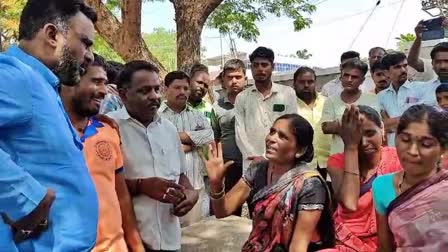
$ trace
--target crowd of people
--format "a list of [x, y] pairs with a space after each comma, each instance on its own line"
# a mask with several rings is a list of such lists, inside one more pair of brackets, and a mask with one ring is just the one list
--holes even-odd
[[181, 251], [181, 228], [194, 224], [209, 216], [224, 218], [231, 215], [242, 216], [242, 206], [247, 204], [253, 225], [248, 239], [241, 249], [245, 252], [278, 251], [306, 252], [313, 251], [369, 252], [374, 251], [448, 251], [448, 98], [448, 42], [439, 43], [432, 49], [430, 67], [419, 55], [424, 26], [420, 23], [416, 26], [416, 39], [408, 55], [375, 47], [370, 50], [368, 65], [362, 61], [358, 52], [350, 51], [341, 54], [340, 75], [318, 90], [316, 73], [312, 68], [303, 66], [296, 70], [292, 86], [275, 83], [272, 78], [276, 55], [270, 48], [259, 47], [251, 53], [249, 59], [254, 85], [248, 86], [245, 63], [237, 58], [226, 62], [220, 75], [221, 90], [214, 89], [208, 67], [197, 62], [188, 72], [172, 71], [162, 77], [157, 67], [145, 60], [134, 60], [126, 63], [108, 62], [101, 56], [92, 53], [96, 12], [81, 0], [28, 0], [21, 14], [18, 43], [0, 54], [0, 137], [0, 252], [74, 252], [91, 251], [106, 252]]

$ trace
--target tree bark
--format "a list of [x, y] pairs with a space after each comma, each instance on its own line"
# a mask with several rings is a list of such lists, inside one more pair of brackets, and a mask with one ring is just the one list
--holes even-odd
[[159, 68], [162, 75], [166, 75], [166, 70], [157, 58], [150, 52], [143, 39], [141, 32], [141, 20], [142, 0], [122, 0], [122, 22], [120, 23], [110, 10], [108, 10], [101, 0], [86, 0], [86, 3], [93, 7], [96, 11], [98, 15], [98, 20], [94, 27], [100, 35], [112, 48], [124, 61], [141, 60], [145, 60], [151, 62]]
[[191, 0], [187, 1], [181, 0], [169, 0], [173, 3], [175, 10], [175, 16], [177, 31], [177, 64], [179, 69], [186, 70], [195, 62], [200, 62], [201, 58], [201, 34], [205, 23], [210, 14], [221, 4], [223, 0]]

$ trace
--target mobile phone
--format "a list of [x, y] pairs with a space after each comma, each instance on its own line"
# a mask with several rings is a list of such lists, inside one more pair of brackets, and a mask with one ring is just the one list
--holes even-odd
[[423, 41], [441, 39], [445, 37], [445, 30], [442, 25], [444, 18], [442, 17], [437, 17], [437, 18], [426, 20], [421, 23], [425, 26], [425, 30], [423, 31], [422, 38]]

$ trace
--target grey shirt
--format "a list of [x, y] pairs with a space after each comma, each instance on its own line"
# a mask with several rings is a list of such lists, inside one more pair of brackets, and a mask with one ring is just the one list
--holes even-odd
[[229, 100], [226, 92], [223, 92], [217, 101], [213, 105], [213, 109], [211, 118], [211, 122], [214, 133], [215, 139], [220, 141], [222, 143], [223, 151], [223, 156], [225, 160], [232, 160], [236, 163], [242, 163], [242, 155], [236, 143], [235, 130], [235, 113], [234, 106]]

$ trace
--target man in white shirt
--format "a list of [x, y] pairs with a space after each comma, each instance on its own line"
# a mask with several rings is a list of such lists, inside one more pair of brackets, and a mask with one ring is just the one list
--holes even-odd
[[290, 87], [273, 83], [271, 79], [274, 66], [274, 51], [265, 47], [259, 47], [250, 55], [251, 69], [255, 85], [245, 90], [238, 95], [235, 102], [235, 120], [236, 142], [243, 156], [243, 169], [248, 168], [251, 163], [265, 160], [264, 156], [265, 152], [265, 139], [274, 121], [279, 117], [285, 114], [297, 113], [297, 107], [295, 91]]
[[429, 89], [425, 83], [414, 82], [410, 82], [407, 75], [408, 67], [407, 56], [401, 52], [393, 52], [388, 54], [382, 59], [382, 63], [386, 69], [386, 73], [391, 81], [391, 85], [386, 89], [382, 91], [378, 94], [382, 117], [384, 122], [385, 128], [388, 133], [388, 146], [395, 146], [395, 133], [401, 116], [407, 109], [413, 105], [424, 103]]
[[[321, 90], [321, 94], [326, 97], [330, 97], [335, 95], [339, 95], [343, 90], [343, 88], [342, 84], [340, 80], [340, 76], [337, 76], [339, 77], [323, 85], [322, 89]], [[342, 72], [342, 65], [346, 62], [351, 59], [360, 59], [360, 55], [358, 52], [352, 51], [346, 51], [348, 52], [344, 52], [341, 56], [341, 62], [340, 67]], [[368, 82], [363, 82], [360, 88], [363, 92], [368, 92], [373, 89], [374, 89], [374, 86], [373, 81], [366, 81]]]
[[143, 61], [133, 61], [126, 64], [119, 77], [118, 86], [120, 95], [125, 107], [107, 114], [119, 124], [124, 160], [125, 173], [129, 190], [133, 197], [134, 208], [141, 236], [147, 251], [179, 251], [181, 247], [181, 230], [178, 216], [183, 216], [189, 212], [198, 200], [198, 194], [193, 188], [189, 180], [185, 174], [186, 170], [186, 162], [176, 128], [167, 120], [160, 117], [158, 111], [161, 102], [160, 85], [158, 69], [150, 63]]
[[210, 143], [214, 141], [214, 134], [211, 126], [207, 119], [203, 113], [192, 108], [187, 103], [191, 90], [190, 79], [188, 75], [181, 71], [175, 71], [167, 74], [164, 81], [166, 101], [163, 102], [159, 110], [160, 115], [172, 123], [176, 127], [186, 159], [186, 175], [192, 183], [193, 187], [199, 192], [199, 200], [192, 210], [185, 216], [181, 220], [182, 226], [187, 226], [195, 223], [201, 220], [201, 218], [208, 216], [209, 208], [209, 203], [205, 188], [204, 182], [206, 174], [204, 164], [199, 152], [203, 152], [205, 148], [206, 144]]

